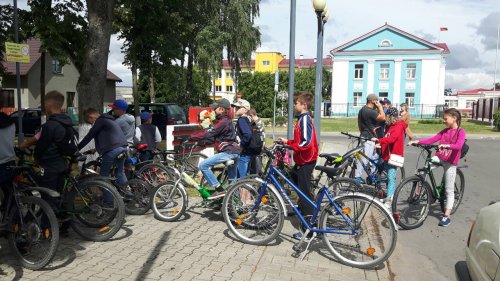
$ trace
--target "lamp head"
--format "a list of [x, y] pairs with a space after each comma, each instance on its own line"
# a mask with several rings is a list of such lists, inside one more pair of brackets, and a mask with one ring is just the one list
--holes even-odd
[[322, 11], [324, 10], [326, 6], [326, 2], [328, 1], [325, 0], [313, 0], [313, 6], [316, 11]]

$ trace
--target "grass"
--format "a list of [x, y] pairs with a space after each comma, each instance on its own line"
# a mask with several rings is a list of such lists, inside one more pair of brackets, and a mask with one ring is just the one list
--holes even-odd
[[[327, 118], [321, 120], [321, 131], [326, 132], [353, 132], [357, 131], [357, 118], [337, 118], [325, 119]], [[443, 129], [444, 125], [438, 119], [434, 119], [431, 121], [426, 121], [429, 119], [418, 120], [420, 119], [415, 119], [410, 122], [410, 127], [413, 133], [418, 134], [429, 134], [436, 133]], [[461, 126], [465, 129], [468, 134], [497, 134], [500, 132], [488, 125], [476, 123], [469, 120], [464, 120]], [[286, 127], [277, 127], [275, 131], [281, 132], [286, 131]], [[266, 132], [268, 135], [272, 134], [272, 127], [266, 127]]]

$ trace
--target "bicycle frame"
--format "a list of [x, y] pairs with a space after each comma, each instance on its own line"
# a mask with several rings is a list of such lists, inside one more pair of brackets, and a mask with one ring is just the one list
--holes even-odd
[[[258, 199], [251, 211], [255, 211], [259, 206], [262, 201], [262, 199], [265, 195], [267, 189], [270, 182], [276, 186], [280, 194], [278, 195], [285, 199], [291, 205], [293, 210], [302, 223], [309, 230], [313, 232], [339, 234], [352, 235], [357, 233], [351, 219], [345, 214], [342, 209], [334, 200], [325, 187], [320, 190], [320, 195], [317, 200], [317, 202], [314, 202], [305, 195], [291, 180], [286, 177], [272, 164], [270, 167], [269, 173], [261, 188]], [[343, 231], [332, 229], [325, 229], [313, 228], [312, 224], [316, 221], [321, 208], [321, 203], [326, 195], [330, 203], [334, 207], [336, 212], [341, 215], [345, 222], [350, 227], [351, 231]], [[307, 204], [313, 206], [315, 210], [309, 223], [300, 212], [295, 204], [287, 194], [284, 188], [279, 182], [278, 178], [284, 179], [294, 190], [302, 200], [306, 200]]]

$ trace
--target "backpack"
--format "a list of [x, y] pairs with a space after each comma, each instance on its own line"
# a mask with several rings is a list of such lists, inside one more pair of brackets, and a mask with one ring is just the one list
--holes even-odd
[[56, 145], [60, 154], [63, 156], [66, 156], [71, 157], [75, 155], [78, 150], [77, 145], [78, 147], [78, 141], [79, 137], [78, 132], [72, 127], [74, 126], [66, 126], [59, 122], [65, 129], [66, 130], [64, 138], [59, 142]]
[[262, 132], [254, 121], [252, 121], [250, 125], [252, 133], [252, 135], [248, 149], [254, 154], [256, 155], [261, 154], [264, 143], [264, 138]]
[[461, 155], [460, 159], [464, 158], [467, 154], [469, 150], [469, 145], [467, 143], [467, 139], [465, 139], [464, 143], [461, 149]]

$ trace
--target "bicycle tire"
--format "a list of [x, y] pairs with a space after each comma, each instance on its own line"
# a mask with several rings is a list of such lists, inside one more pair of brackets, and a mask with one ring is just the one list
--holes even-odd
[[17, 238], [16, 234], [20, 229], [18, 225], [13, 222], [17, 221], [15, 216], [20, 214], [16, 210], [17, 206], [12, 209], [9, 216], [9, 229], [11, 229], [8, 236], [9, 245], [12, 251], [24, 268], [32, 270], [38, 270], [46, 266], [52, 260], [56, 253], [59, 241], [59, 227], [57, 219], [51, 207], [47, 202], [40, 198], [32, 196], [19, 197], [21, 205], [33, 204], [39, 206], [36, 211], [42, 212], [46, 217], [50, 226], [50, 230], [43, 230], [41, 225], [28, 224], [28, 220], [23, 217], [23, 226], [20, 228], [28, 227], [29, 234], [23, 236], [22, 240], [28, 240], [28, 238], [32, 239], [35, 233], [41, 229], [42, 233], [37, 233], [38, 238], [37, 241], [41, 238], [48, 239], [47, 236], [51, 237], [47, 250], [42, 251], [43, 258], [38, 261], [30, 261], [22, 252], [18, 247], [20, 243], [21, 238]]
[[[400, 213], [399, 225], [404, 229], [409, 230], [417, 228], [421, 226], [428, 216], [433, 199], [433, 193], [429, 185], [425, 180], [418, 176], [411, 176], [402, 181], [402, 182], [396, 189], [392, 203], [392, 213]], [[403, 193], [408, 191], [402, 189], [409, 184], [411, 188], [408, 195]], [[418, 206], [421, 205], [423, 209], [419, 210], [418, 207], [411, 207], [414, 206]], [[409, 222], [414, 217], [416, 222]], [[404, 208], [408, 205], [407, 209]]]
[[[283, 207], [278, 199], [280, 195], [275, 193], [272, 189], [268, 187], [263, 197], [257, 206], [256, 202], [260, 188], [248, 188], [248, 186], [262, 186], [262, 182], [255, 179], [251, 178], [237, 182], [226, 191], [226, 195], [223, 200], [222, 209], [224, 220], [231, 233], [244, 243], [254, 245], [265, 245], [274, 240], [281, 233], [284, 222], [284, 212]], [[240, 202], [237, 207], [234, 201], [241, 197], [241, 189], [246, 190], [247, 202]], [[259, 212], [270, 214], [259, 218]], [[257, 210], [252, 210], [251, 206], [256, 206]], [[262, 234], [262, 238], [256, 238], [258, 234]]]
[[[121, 228], [124, 222], [125, 212], [125, 206], [121, 196], [114, 186], [110, 183], [105, 181], [89, 179], [78, 183], [77, 193], [74, 200], [75, 210], [80, 210], [80, 206], [86, 213], [79, 212], [74, 215], [71, 224], [72, 229], [79, 235], [85, 239], [91, 241], [100, 242], [108, 240], [114, 236]], [[107, 193], [109, 198], [105, 199]], [[99, 187], [100, 191], [95, 189]], [[94, 190], [90, 190], [93, 186]], [[112, 204], [112, 206], [107, 205]]]
[[[331, 203], [322, 210], [318, 224], [321, 229], [332, 228], [336, 230], [342, 230], [347, 232], [352, 231], [351, 225], [354, 226], [356, 233], [344, 234], [339, 234], [323, 233], [323, 241], [328, 249], [337, 260], [343, 264], [356, 268], [367, 269], [377, 267], [388, 259], [394, 251], [397, 241], [397, 228], [390, 213], [378, 200], [357, 194], [340, 196], [335, 198], [335, 203], [342, 208], [342, 213], [347, 217], [347, 222]], [[334, 242], [330, 241], [329, 237], [336, 240]], [[354, 219], [351, 218], [351, 213], [354, 213]], [[353, 252], [344, 253], [350, 250]], [[362, 206], [360, 211], [358, 206]]]
[[145, 181], [137, 178], [128, 181], [127, 184], [131, 191], [134, 196], [134, 198], [130, 200], [124, 200], [126, 214], [133, 215], [143, 215], [149, 211], [151, 205], [150, 200], [152, 189], [151, 185]]
[[[188, 197], [187, 193], [182, 185], [177, 184], [173, 181], [167, 181], [156, 186], [151, 193], [150, 204], [153, 211], [156, 219], [163, 221], [169, 222], [176, 221], [182, 217], [185, 213], [187, 208], [188, 202]], [[161, 210], [168, 208], [173, 210], [166, 210], [165, 213]], [[177, 197], [173, 199], [172, 197]], [[168, 215], [170, 213], [173, 215]]]

